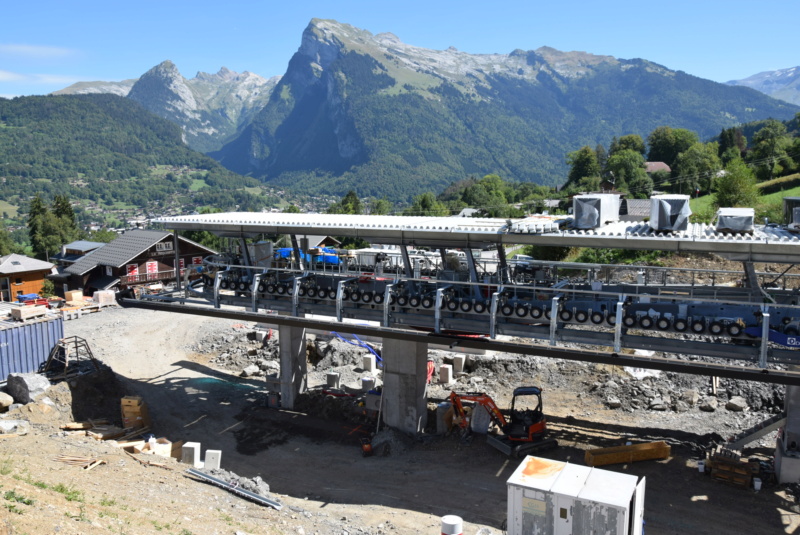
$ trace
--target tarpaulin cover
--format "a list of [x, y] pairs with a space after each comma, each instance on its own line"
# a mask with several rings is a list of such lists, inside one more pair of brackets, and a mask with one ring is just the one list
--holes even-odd
[[692, 213], [690, 208], [688, 195], [662, 195], [651, 197], [651, 206], [650, 225], [654, 230], [671, 231], [682, 231], [688, 229], [689, 217]]
[[580, 195], [573, 197], [573, 212], [574, 220], [573, 224], [575, 228], [586, 229], [596, 228], [601, 226], [605, 223], [619, 220], [619, 205], [620, 207], [619, 195], [613, 194], [596, 194], [592, 195]]
[[754, 208], [720, 208], [717, 213], [718, 219], [716, 226], [716, 230], [722, 230], [744, 232], [752, 231], [754, 227]]

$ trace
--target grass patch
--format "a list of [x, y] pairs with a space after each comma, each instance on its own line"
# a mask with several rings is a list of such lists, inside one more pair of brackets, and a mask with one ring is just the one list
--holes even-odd
[[50, 488], [55, 491], [64, 495], [67, 501], [74, 501], [83, 502], [84, 500], [83, 493], [80, 491], [60, 483]]
[[209, 187], [205, 180], [201, 179], [193, 179], [189, 187], [189, 190], [193, 192], [199, 191], [204, 188]]
[[9, 457], [0, 460], [0, 475], [9, 475], [13, 470], [13, 460]]
[[3, 496], [5, 500], [24, 504], [25, 505], [34, 505], [34, 500], [25, 497], [19, 494], [13, 490], [8, 490]]
[[100, 505], [103, 506], [108, 507], [116, 505], [116, 500], [107, 498], [104, 496], [100, 501]]
[[5, 213], [8, 215], [8, 218], [15, 218], [18, 214], [18, 208], [4, 200], [0, 200], [0, 214]]

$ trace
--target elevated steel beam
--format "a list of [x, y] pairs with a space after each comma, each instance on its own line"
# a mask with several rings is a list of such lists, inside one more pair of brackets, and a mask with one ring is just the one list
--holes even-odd
[[800, 372], [772, 369], [745, 368], [739, 364], [735, 365], [710, 363], [653, 357], [649, 357], [542, 346], [486, 339], [479, 339], [441, 333], [430, 333], [382, 327], [351, 324], [289, 316], [268, 315], [250, 312], [226, 310], [200, 306], [175, 304], [162, 301], [147, 301], [120, 297], [118, 301], [121, 306], [236, 320], [299, 327], [327, 331], [333, 330], [345, 333], [394, 339], [482, 350], [497, 351], [550, 358], [556, 358], [586, 362], [643, 368], [682, 373], [720, 377], [777, 384], [800, 385]]

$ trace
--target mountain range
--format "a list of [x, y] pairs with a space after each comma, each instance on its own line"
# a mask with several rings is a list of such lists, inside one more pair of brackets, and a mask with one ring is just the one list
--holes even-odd
[[182, 127], [185, 142], [191, 147], [202, 152], [216, 150], [240, 132], [265, 105], [270, 94], [280, 77], [265, 78], [249, 72], [237, 73], [223, 67], [215, 74], [200, 72], [193, 78], [185, 79], [171, 61], [165, 61], [151, 69], [139, 78], [117, 82], [79, 82], [53, 94], [82, 94], [109, 93], [125, 96], [137, 102], [150, 111]]
[[741, 80], [737, 80], [726, 82], [730, 85], [736, 85], [750, 87], [775, 98], [794, 104], [800, 105], [800, 66], [789, 68], [762, 72]]
[[[266, 79], [250, 73], [237, 74], [225, 69], [214, 75], [200, 73], [193, 79], [184, 79], [172, 62], [163, 62], [132, 83], [126, 95], [152, 112], [181, 125], [187, 144], [212, 156], [230, 170], [304, 192], [340, 194], [354, 188], [359, 195], [403, 200], [425, 191], [440, 191], [455, 180], [495, 173], [507, 179], [557, 185], [566, 175], [565, 154], [584, 145], [609, 144], [616, 135], [639, 134], [645, 137], [658, 126], [690, 129], [706, 140], [729, 126], [772, 117], [790, 119], [800, 108], [746, 87], [715, 83], [641, 59], [623, 59], [580, 52], [563, 52], [546, 47], [532, 51], [516, 50], [508, 54], [468, 54], [452, 48], [440, 51], [408, 45], [389, 32], [376, 35], [337, 21], [313, 19], [303, 33], [301, 43], [282, 76]], [[124, 92], [127, 82], [78, 84], [61, 92]]]

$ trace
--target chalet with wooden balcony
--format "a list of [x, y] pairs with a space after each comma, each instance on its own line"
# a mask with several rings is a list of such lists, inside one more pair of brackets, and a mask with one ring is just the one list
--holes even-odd
[[6, 302], [15, 301], [22, 295], [35, 294], [41, 294], [45, 278], [54, 271], [54, 264], [17, 254], [11, 254], [0, 257], [0, 301]]
[[[65, 290], [83, 289], [86, 295], [91, 295], [94, 291], [117, 288], [122, 289], [137, 286], [159, 283], [167, 284], [176, 280], [176, 271], [183, 278], [186, 270], [201, 264], [203, 258], [216, 252], [184, 237], [179, 237], [179, 254], [176, 259], [173, 233], [161, 231], [139, 229], [126, 231], [110, 242], [82, 257], [66, 268], [58, 275], [49, 277], [62, 283]], [[190, 270], [190, 279], [194, 277]]]

